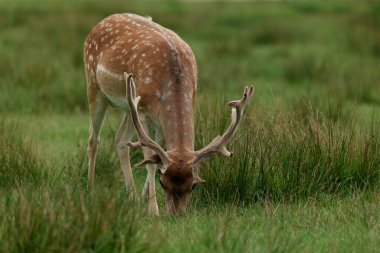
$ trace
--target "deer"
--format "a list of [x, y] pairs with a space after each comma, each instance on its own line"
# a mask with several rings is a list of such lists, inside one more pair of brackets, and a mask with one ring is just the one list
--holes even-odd
[[[123, 112], [123, 119], [115, 135], [115, 143], [121, 169], [130, 198], [139, 200], [133, 176], [130, 158], [130, 148], [142, 147], [144, 160], [135, 166], [146, 167], [147, 174], [142, 193], [143, 198], [148, 198], [148, 212], [153, 215], [159, 215], [155, 184], [155, 172], [159, 173], [159, 182], [165, 195], [166, 211], [169, 215], [184, 213], [188, 205], [192, 192], [198, 184], [206, 182], [200, 176], [199, 169], [202, 162], [212, 155], [220, 153], [228, 158], [234, 154], [226, 149], [226, 145], [235, 133], [242, 118], [245, 106], [254, 91], [253, 86], [245, 87], [242, 99], [227, 103], [232, 109], [231, 122], [227, 130], [215, 138], [207, 145], [199, 150], [194, 150], [194, 107], [197, 84], [197, 67], [195, 57], [189, 45], [174, 32], [156, 23], [149, 17], [145, 17], [130, 13], [124, 13], [108, 16], [92, 28], [84, 43], [84, 64], [87, 87], [87, 99], [90, 116], [90, 126], [87, 150], [88, 158], [88, 185], [93, 185], [97, 152], [100, 141], [100, 133], [107, 109], [110, 106], [118, 108]], [[136, 133], [139, 140], [131, 142]], [[154, 135], [154, 139], [148, 135]]]

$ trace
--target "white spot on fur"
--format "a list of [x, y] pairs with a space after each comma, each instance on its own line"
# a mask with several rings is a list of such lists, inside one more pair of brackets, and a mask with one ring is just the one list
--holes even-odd
[[171, 93], [169, 90], [168, 92], [164, 93], [161, 98], [162, 98], [163, 101], [170, 97]]
[[153, 81], [152, 80], [150, 77], [148, 77], [144, 79], [144, 83], [149, 84]]

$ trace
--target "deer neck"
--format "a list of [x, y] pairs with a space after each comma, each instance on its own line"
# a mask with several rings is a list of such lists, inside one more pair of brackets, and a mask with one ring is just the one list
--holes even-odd
[[194, 151], [194, 127], [193, 104], [193, 93], [187, 92], [171, 91], [171, 99], [169, 99], [168, 103], [165, 103], [163, 108], [160, 108], [160, 122], [162, 126], [164, 136], [167, 148], [167, 150], [188, 151]]

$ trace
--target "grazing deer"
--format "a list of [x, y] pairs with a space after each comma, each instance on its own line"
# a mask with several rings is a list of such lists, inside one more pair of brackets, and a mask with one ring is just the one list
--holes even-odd
[[[88, 142], [88, 155], [89, 159], [88, 178], [89, 184], [93, 184], [96, 157], [102, 123], [108, 106], [113, 105], [125, 111], [125, 116], [116, 134], [115, 141], [126, 186], [132, 198], [137, 197], [130, 161], [129, 147], [142, 147], [145, 160], [137, 165], [146, 166], [147, 176], [142, 195], [147, 195], [149, 202], [149, 212], [158, 215], [158, 209], [155, 190], [155, 177], [156, 165], [160, 166], [160, 183], [165, 193], [168, 214], [176, 214], [185, 210], [189, 201], [191, 192], [198, 183], [206, 182], [199, 177], [199, 165], [207, 157], [218, 152], [228, 157], [232, 155], [225, 146], [235, 132], [241, 119], [246, 102], [253, 93], [253, 87], [245, 88], [243, 99], [228, 103], [232, 108], [232, 123], [224, 134], [215, 138], [211, 143], [198, 151], [194, 151], [194, 119], [193, 115], [195, 94], [197, 81], [197, 68], [195, 59], [191, 49], [176, 33], [155, 23], [151, 19], [132, 14], [115, 14], [106, 18], [93, 28], [84, 43], [84, 61], [86, 74], [88, 103], [91, 118], [90, 135]], [[149, 129], [155, 130], [155, 141], [148, 136]], [[131, 141], [136, 131], [140, 140], [133, 143]], [[160, 145], [163, 140], [166, 144], [167, 152]]]

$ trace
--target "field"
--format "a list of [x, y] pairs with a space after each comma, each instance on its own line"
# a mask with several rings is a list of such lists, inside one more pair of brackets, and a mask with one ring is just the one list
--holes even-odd
[[[2, 0], [0, 7], [0, 252], [379, 252], [380, 241], [380, 3], [296, 1], [278, 2], [187, 2], [169, 1], [165, 2], [80, 0], [54, 1]], [[123, 11], [152, 16], [153, 20], [177, 32], [192, 48], [197, 60], [199, 74], [196, 113], [196, 148], [202, 147], [229, 125], [230, 112], [226, 102], [240, 97], [244, 85], [255, 84], [255, 93], [247, 106], [242, 125], [228, 148], [236, 154], [233, 158], [213, 157], [202, 166], [201, 175], [207, 182], [195, 190], [187, 214], [174, 217], [166, 216], [162, 189], [157, 188], [161, 215], [155, 218], [148, 215], [146, 203], [134, 203], [128, 200], [115, 149], [114, 135], [123, 114], [114, 108], [109, 111], [102, 132], [93, 192], [87, 189], [87, 164], [86, 149], [89, 123], [82, 56], [83, 41], [92, 27], [104, 17]], [[134, 173], [139, 189], [143, 186], [145, 170], [135, 168]], [[140, 149], [132, 152], [132, 165], [142, 158]]]

